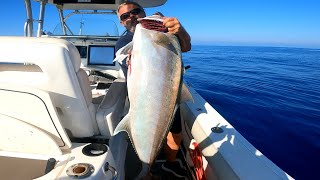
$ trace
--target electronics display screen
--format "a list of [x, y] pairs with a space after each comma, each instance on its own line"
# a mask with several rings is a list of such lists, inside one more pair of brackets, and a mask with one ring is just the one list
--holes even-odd
[[78, 50], [81, 58], [87, 58], [87, 46], [76, 46], [76, 47]]
[[91, 45], [93, 46], [89, 46], [88, 59], [88, 65], [115, 65], [115, 63], [113, 61], [115, 57], [115, 51], [114, 46], [95, 46]]

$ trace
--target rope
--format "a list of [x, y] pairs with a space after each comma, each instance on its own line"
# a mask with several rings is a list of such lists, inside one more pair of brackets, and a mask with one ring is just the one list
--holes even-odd
[[192, 161], [194, 165], [196, 175], [196, 179], [199, 180], [206, 180], [205, 174], [204, 172], [203, 165], [202, 154], [199, 148], [197, 143], [195, 142], [192, 143], [193, 147], [194, 145], [194, 150], [190, 149], [190, 153]]

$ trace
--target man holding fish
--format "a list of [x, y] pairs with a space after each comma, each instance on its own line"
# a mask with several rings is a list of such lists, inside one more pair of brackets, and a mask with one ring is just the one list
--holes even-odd
[[[177, 18], [161, 17], [162, 26], [165, 27], [166, 33], [159, 34], [163, 37], [161, 37], [159, 41], [165, 41], [165, 43], [161, 42], [157, 42], [163, 47], [166, 46], [165, 48], [172, 50], [176, 55], [180, 57], [179, 61], [176, 62], [178, 68], [177, 72], [181, 71], [182, 64], [181, 59], [181, 55], [176, 49], [180, 49], [178, 51], [185, 52], [189, 51], [191, 48], [190, 37], [189, 35], [180, 23]], [[168, 115], [169, 118], [174, 116], [173, 122], [167, 122], [170, 124], [172, 123], [170, 131], [169, 130], [164, 148], [166, 157], [166, 161], [161, 168], [172, 173], [178, 177], [183, 177], [186, 175], [180, 163], [176, 160], [176, 156], [182, 139], [181, 128], [180, 112], [178, 107], [177, 113], [175, 115]], [[117, 12], [121, 24], [127, 29], [127, 33], [119, 39], [116, 45], [116, 50], [117, 52], [120, 48], [124, 49], [133, 39], [136, 29], [138, 23], [139, 25], [139, 20], [146, 17], [144, 9], [138, 4], [134, 2], [125, 2], [120, 5]], [[174, 102], [180, 101], [180, 97], [178, 97], [180, 94], [179, 90], [181, 89], [182, 79], [182, 75], [176, 73], [179, 78], [174, 86], [173, 91], [177, 94]], [[126, 120], [131, 118], [136, 118], [132, 114], [129, 109], [128, 117], [125, 117], [117, 128], [116, 133], [123, 130], [128, 131], [127, 126], [128, 126]], [[129, 71], [124, 73], [128, 74], [128, 76], [132, 73], [137, 73], [132, 71], [130, 66], [130, 59], [127, 63], [129, 67]], [[170, 37], [173, 35], [178, 38], [177, 39], [179, 45], [175, 45], [175, 41], [170, 39], [176, 39]], [[131, 139], [134, 135], [132, 132], [128, 132]], [[131, 57], [131, 50], [129, 50], [128, 53], [129, 54], [128, 59], [132, 58]], [[139, 155], [139, 150], [135, 149], [140, 159], [143, 160]], [[131, 102], [130, 93], [128, 89], [130, 104]], [[134, 143], [132, 144], [138, 146], [139, 142]], [[138, 47], [139, 43], [134, 44], [134, 46]], [[175, 81], [173, 80], [167, 80], [164, 77], [164, 80], [168, 81]], [[173, 45], [167, 47], [171, 42]], [[172, 108], [172, 112], [175, 112], [173, 106]], [[162, 16], [161, 12], [157, 14]], [[165, 36], [161, 34], [170, 34]], [[176, 69], [171, 67], [167, 69]], [[130, 82], [128, 78], [128, 87]], [[138, 33], [137, 31], [136, 34], [140, 33], [140, 28]], [[144, 78], [142, 75], [138, 77]], [[171, 86], [169, 83], [168, 87], [170, 87]], [[164, 56], [168, 58], [168, 55]], [[172, 58], [176, 60], [176, 57]], [[141, 78], [140, 81], [144, 81]], [[164, 65], [167, 67], [169, 65]], [[173, 60], [172, 63], [175, 63]]]

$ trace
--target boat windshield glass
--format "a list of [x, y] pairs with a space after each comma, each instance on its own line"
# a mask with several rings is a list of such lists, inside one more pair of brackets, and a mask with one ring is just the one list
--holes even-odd
[[[119, 32], [118, 27], [120, 24], [115, 22], [118, 22], [116, 15], [100, 14], [75, 14], [66, 19], [66, 34], [63, 33], [63, 30], [61, 24], [56, 25], [53, 31], [48, 34], [49, 35], [67, 35], [94, 36], [119, 36]], [[115, 16], [116, 17], [111, 17], [111, 16]]]

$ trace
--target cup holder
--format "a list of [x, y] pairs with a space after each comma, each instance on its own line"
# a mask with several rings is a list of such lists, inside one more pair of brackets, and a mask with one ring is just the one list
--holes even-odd
[[80, 163], [70, 166], [66, 171], [67, 175], [75, 179], [82, 179], [88, 177], [94, 172], [94, 168], [91, 164], [85, 163]]
[[82, 149], [82, 153], [87, 156], [99, 156], [103, 154], [108, 151], [108, 147], [106, 145], [102, 144], [101, 144], [94, 143], [90, 144], [86, 146]]

